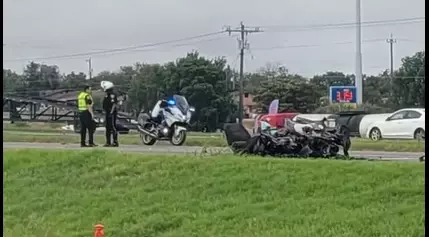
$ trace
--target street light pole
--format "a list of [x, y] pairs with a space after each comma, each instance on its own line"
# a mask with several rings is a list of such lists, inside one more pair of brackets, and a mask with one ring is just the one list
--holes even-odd
[[362, 104], [363, 102], [363, 91], [362, 60], [362, 51], [361, 44], [362, 46], [361, 27], [361, 0], [356, 0], [356, 66], [355, 71], [356, 69], [355, 75], [356, 73], [355, 80], [355, 84], [357, 92], [357, 104]]

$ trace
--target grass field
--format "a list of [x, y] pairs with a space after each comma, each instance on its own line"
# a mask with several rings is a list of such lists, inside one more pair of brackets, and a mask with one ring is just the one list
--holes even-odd
[[[80, 138], [78, 134], [74, 135], [52, 135], [50, 134], [46, 135], [42, 133], [40, 134], [24, 134], [4, 132], [3, 135], [3, 142], [28, 142], [51, 143], [61, 143], [65, 144], [70, 143], [80, 143]], [[184, 145], [193, 146], [206, 146], [217, 147], [226, 146], [226, 141], [219, 135], [213, 137], [211, 136], [188, 136], [186, 141]], [[120, 135], [119, 140], [120, 144], [135, 145], [143, 145], [139, 135], [134, 134], [132, 135]], [[95, 142], [101, 144], [105, 144], [105, 138], [104, 134], [95, 134]]]
[[341, 237], [382, 236], [391, 237], [415, 237], [424, 236], [425, 195], [424, 188], [424, 165], [419, 163], [275, 159], [226, 157], [192, 158], [107, 152], [101, 150], [81, 151], [5, 150], [4, 155], [4, 237], [52, 237], [57, 236], [80, 237], [92, 236], [93, 224], [104, 223], [106, 237], [126, 236], [131, 237], [156, 236], [171, 237], [224, 237], [259, 237], [263, 236], [278, 237], [313, 237], [318, 236]]
[[[367, 139], [362, 139], [356, 138], [352, 140], [352, 150], [357, 151], [365, 150], [370, 151], [385, 151], [408, 152], [424, 152], [424, 142], [413, 140], [383, 140], [375, 142]], [[28, 142], [51, 143], [79, 143], [80, 139], [78, 134], [60, 134], [56, 135], [39, 133], [40, 134], [27, 134], [16, 131], [3, 131], [3, 142]], [[189, 134], [184, 145], [192, 146], [215, 147], [221, 147], [226, 146], [226, 141], [220, 134], [209, 136], [204, 136]], [[140, 137], [135, 134], [131, 134], [127, 135], [120, 135], [119, 139], [121, 144], [138, 145], [142, 144]], [[103, 134], [97, 134], [95, 139], [97, 143], [103, 144], [105, 142], [105, 138]]]
[[40, 132], [57, 132], [61, 130], [61, 127], [65, 125], [66, 124], [60, 123], [52, 123], [32, 122], [16, 122], [12, 124], [8, 121], [4, 121], [3, 124], [3, 130], [12, 131], [19, 131]]

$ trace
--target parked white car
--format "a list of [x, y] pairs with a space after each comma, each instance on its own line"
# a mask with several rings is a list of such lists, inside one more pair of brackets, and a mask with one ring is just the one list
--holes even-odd
[[375, 141], [379, 140], [383, 138], [390, 139], [420, 139], [424, 138], [425, 128], [425, 108], [407, 108], [396, 111], [389, 116], [385, 119], [381, 120], [375, 122], [370, 125], [366, 136]]

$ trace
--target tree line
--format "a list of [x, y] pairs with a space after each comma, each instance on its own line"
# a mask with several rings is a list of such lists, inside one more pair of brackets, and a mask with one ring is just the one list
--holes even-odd
[[[206, 126], [212, 129], [217, 128], [220, 123], [234, 121], [237, 116], [237, 101], [235, 97], [239, 88], [238, 73], [230, 68], [226, 59], [222, 58], [209, 59], [199, 55], [198, 52], [192, 52], [181, 58], [164, 64], [154, 64], [136, 63], [131, 66], [122, 66], [118, 71], [104, 71], [95, 76], [90, 80], [86, 80], [86, 74], [82, 72], [72, 72], [68, 74], [61, 74], [59, 68], [54, 65], [46, 65], [33, 62], [29, 63], [21, 74], [8, 69], [3, 69], [3, 92], [7, 95], [24, 96], [28, 97], [41, 96], [44, 91], [61, 89], [80, 90], [86, 83], [98, 89], [101, 81], [106, 80], [113, 82], [117, 89], [127, 94], [127, 98], [121, 110], [137, 116], [139, 112], [149, 110], [160, 97], [176, 94], [184, 95], [190, 104], [197, 109], [193, 119], [197, 126]], [[308, 78], [295, 74], [289, 73], [288, 69], [281, 65], [267, 65], [256, 72], [246, 74], [244, 80], [245, 91], [253, 96], [253, 100], [257, 103], [257, 110], [262, 113], [267, 112], [270, 102], [274, 99], [280, 99], [280, 111], [291, 111], [303, 113], [331, 113], [350, 108], [345, 108], [341, 106], [330, 105], [328, 99], [328, 90], [330, 86], [343, 86], [354, 85], [355, 75], [332, 71]], [[364, 75], [363, 87], [364, 104], [357, 109], [365, 109], [374, 112], [387, 112], [406, 107], [425, 107], [425, 51], [403, 58], [400, 67], [391, 75], [387, 70], [377, 75]]]

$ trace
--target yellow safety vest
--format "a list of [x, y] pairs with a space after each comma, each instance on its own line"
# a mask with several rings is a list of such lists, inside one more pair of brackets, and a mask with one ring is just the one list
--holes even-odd
[[84, 111], [88, 109], [87, 106], [86, 100], [86, 96], [89, 96], [89, 99], [93, 100], [92, 99], [91, 95], [89, 95], [89, 94], [85, 92], [81, 92], [78, 96], [78, 110], [80, 111]]

